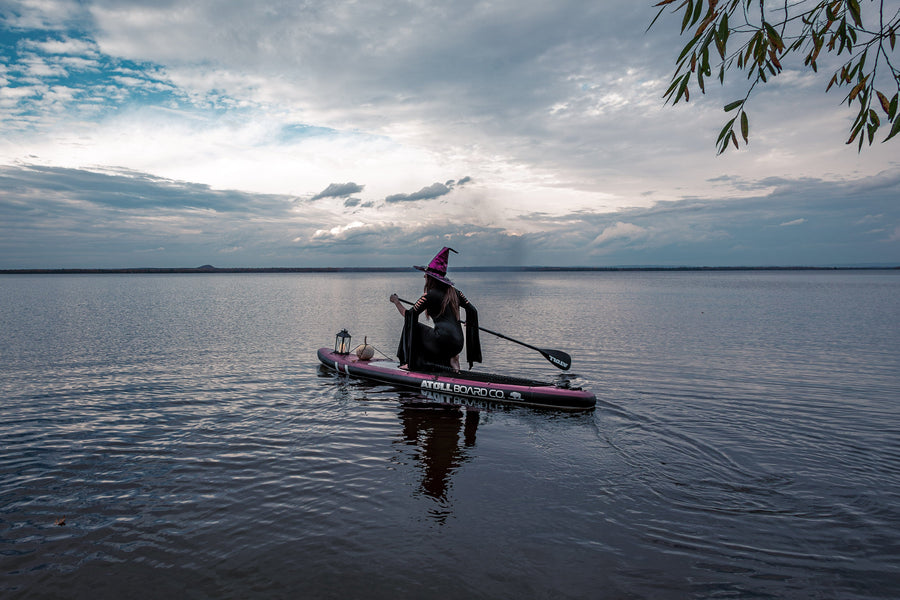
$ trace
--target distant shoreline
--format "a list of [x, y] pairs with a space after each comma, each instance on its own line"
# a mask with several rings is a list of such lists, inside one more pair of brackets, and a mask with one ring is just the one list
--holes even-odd
[[[51, 275], [82, 274], [229, 274], [252, 273], [379, 273], [406, 272], [410, 267], [227, 267], [219, 268], [206, 265], [201, 267], [169, 268], [69, 268], [47, 269], [0, 269], [0, 275], [31, 274]], [[850, 270], [899, 270], [900, 266], [725, 266], [709, 267], [679, 266], [675, 267], [657, 266], [589, 267], [564, 267], [527, 266], [523, 267], [455, 267], [453, 272], [679, 272], [702, 271], [827, 271]]]

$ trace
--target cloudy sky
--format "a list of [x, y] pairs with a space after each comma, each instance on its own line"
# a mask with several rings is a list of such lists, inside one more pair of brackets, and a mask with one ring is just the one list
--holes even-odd
[[715, 139], [725, 120], [723, 104], [743, 96], [743, 75], [675, 107], [662, 103], [680, 46], [677, 17], [664, 17], [647, 33], [656, 2], [587, 1], [353, 0], [0, 0], [0, 268], [232, 266], [401, 266], [425, 262], [444, 244], [457, 248], [454, 265], [810, 265], [900, 262], [900, 139], [858, 151], [844, 144], [854, 114], [841, 103], [841, 91], [823, 94], [828, 77], [787, 68], [750, 103], [751, 145], [716, 157]]

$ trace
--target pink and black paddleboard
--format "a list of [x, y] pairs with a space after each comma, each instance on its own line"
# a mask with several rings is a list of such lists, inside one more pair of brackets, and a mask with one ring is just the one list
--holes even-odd
[[581, 411], [593, 409], [596, 403], [596, 396], [589, 391], [563, 384], [556, 384], [515, 377], [469, 371], [420, 372], [401, 369], [398, 362], [385, 359], [360, 360], [354, 353], [339, 354], [330, 348], [319, 348], [318, 358], [325, 367], [346, 375], [418, 390], [427, 397], [444, 396], [492, 402], [571, 411]]

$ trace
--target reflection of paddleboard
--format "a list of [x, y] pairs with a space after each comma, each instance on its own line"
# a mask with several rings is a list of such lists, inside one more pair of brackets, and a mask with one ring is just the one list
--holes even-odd
[[593, 393], [581, 389], [521, 378], [467, 371], [421, 372], [399, 369], [399, 362], [381, 359], [361, 360], [354, 354], [338, 354], [329, 348], [318, 349], [319, 360], [327, 367], [343, 374], [419, 390], [425, 392], [497, 402], [574, 411], [593, 409], [597, 401]]

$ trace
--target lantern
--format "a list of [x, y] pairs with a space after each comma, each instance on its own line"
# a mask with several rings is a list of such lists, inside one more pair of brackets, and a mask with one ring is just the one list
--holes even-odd
[[344, 355], [348, 354], [350, 351], [351, 336], [346, 329], [342, 329], [339, 333], [336, 334], [334, 349], [335, 354]]

